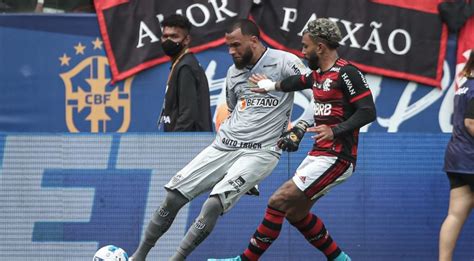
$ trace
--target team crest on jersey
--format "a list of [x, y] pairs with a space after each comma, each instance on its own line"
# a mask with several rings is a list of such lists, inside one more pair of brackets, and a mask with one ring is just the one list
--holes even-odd
[[325, 79], [323, 83], [319, 83], [316, 81], [314, 81], [313, 86], [314, 88], [321, 89], [326, 92], [331, 90], [330, 87], [333, 81], [333, 80], [330, 79], [329, 78]]
[[[112, 84], [108, 60], [103, 54], [102, 43], [98, 37], [88, 45], [83, 45], [81, 42], [74, 46], [75, 54], [70, 56], [66, 52], [59, 58], [61, 68], [67, 70], [59, 75], [63, 81], [65, 89], [65, 112], [66, 124], [69, 131], [74, 133], [83, 132], [99, 133], [100, 132], [126, 132], [129, 127], [131, 119], [131, 89], [133, 77], [127, 79], [119, 83]], [[90, 50], [94, 52], [102, 54], [94, 54], [86, 55], [86, 50]]]
[[328, 78], [323, 82], [322, 87], [323, 91], [328, 92], [326, 91], [330, 91], [330, 87], [333, 81], [330, 79]]

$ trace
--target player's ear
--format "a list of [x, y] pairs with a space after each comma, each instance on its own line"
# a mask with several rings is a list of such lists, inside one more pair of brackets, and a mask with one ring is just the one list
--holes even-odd
[[322, 53], [326, 51], [325, 50], [327, 49], [327, 47], [324, 43], [320, 42], [317, 42], [316, 47], [317, 45], [317, 51], [318, 53]]
[[254, 44], [255, 45], [259, 43], [259, 40], [257, 36], [251, 36], [250, 39], [253, 45]]
[[183, 40], [183, 45], [188, 46], [189, 46], [189, 45], [191, 41], [191, 35], [189, 34], [187, 34]]

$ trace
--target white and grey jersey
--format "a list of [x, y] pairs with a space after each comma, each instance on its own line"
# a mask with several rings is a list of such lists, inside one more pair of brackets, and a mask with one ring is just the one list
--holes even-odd
[[300, 75], [309, 71], [298, 57], [290, 53], [278, 50], [268, 48], [256, 64], [252, 68], [237, 69], [234, 65], [230, 67], [227, 73], [226, 84], [226, 95], [228, 108], [231, 114], [229, 118], [223, 122], [213, 144], [214, 147], [221, 150], [233, 150], [242, 148], [274, 151], [281, 154], [280, 150], [276, 145], [278, 139], [282, 133], [287, 127], [293, 104], [293, 93], [287, 93], [275, 91], [264, 94], [255, 93], [250, 91], [251, 85], [248, 79], [253, 74], [263, 74], [273, 81], [280, 81], [292, 75]]

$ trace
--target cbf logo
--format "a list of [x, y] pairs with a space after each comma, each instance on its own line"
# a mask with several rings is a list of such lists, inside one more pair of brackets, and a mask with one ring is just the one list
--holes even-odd
[[[80, 42], [74, 46], [75, 52], [74, 58], [65, 53], [59, 58], [61, 67], [65, 69], [71, 69], [59, 75], [64, 82], [65, 92], [65, 115], [67, 127], [69, 131], [74, 133], [81, 132], [90, 132], [94, 133], [103, 132], [126, 132], [129, 128], [131, 117], [131, 88], [133, 77], [119, 83], [111, 84], [111, 80], [108, 59], [103, 55], [103, 43], [98, 37], [89, 45], [84, 45]], [[88, 55], [84, 54], [88, 50], [99, 53]], [[77, 63], [72, 64], [71, 61], [77, 60]]]

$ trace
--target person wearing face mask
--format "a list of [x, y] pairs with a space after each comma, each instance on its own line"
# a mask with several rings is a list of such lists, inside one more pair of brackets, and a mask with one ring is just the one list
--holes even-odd
[[204, 71], [193, 53], [189, 51], [191, 24], [187, 18], [176, 13], [165, 18], [161, 23], [162, 27], [161, 45], [164, 53], [171, 58], [171, 67], [167, 82], [165, 98], [159, 120], [159, 124], [165, 132], [176, 132], [193, 131], [208, 132], [212, 131], [212, 121], [210, 109], [210, 99], [208, 81]]
[[356, 163], [359, 128], [375, 120], [376, 112], [371, 92], [364, 76], [357, 68], [338, 56], [337, 49], [342, 34], [336, 24], [327, 18], [320, 18], [309, 22], [302, 38], [302, 52], [312, 72], [305, 75], [291, 76], [279, 82], [275, 82], [260, 74], [252, 75], [249, 80], [260, 87], [251, 90], [257, 93], [263, 93], [279, 91], [286, 93], [310, 88], [313, 93], [314, 118], [315, 126], [306, 121], [300, 121], [290, 130], [284, 133], [278, 142], [278, 146], [285, 151], [292, 152], [297, 150], [305, 132], [316, 132], [313, 148], [297, 169], [293, 178], [284, 183], [270, 198], [263, 220], [254, 233], [247, 248], [238, 257], [222, 259], [211, 259], [207, 261], [257, 261], [278, 237], [285, 219], [303, 234], [307, 241], [325, 255], [328, 261], [350, 261], [351, 259], [340, 247], [328, 232], [321, 218], [310, 212], [314, 204], [334, 187], [348, 179], [352, 174]]

